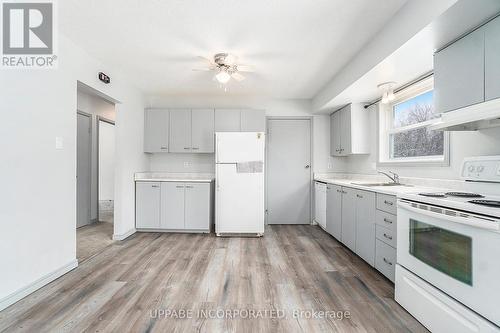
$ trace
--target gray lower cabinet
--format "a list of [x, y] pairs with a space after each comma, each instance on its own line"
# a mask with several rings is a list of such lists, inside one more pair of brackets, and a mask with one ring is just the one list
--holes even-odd
[[327, 184], [326, 194], [326, 231], [354, 252], [360, 257], [387, 277], [393, 281], [396, 256], [396, 229], [397, 219], [395, 207], [396, 203], [396, 196], [388, 195], [329, 184]]
[[388, 278], [390, 280], [394, 283], [395, 277], [396, 253], [396, 249], [378, 239], [376, 241], [376, 251], [375, 268]]
[[212, 183], [206, 183], [161, 182], [136, 182], [136, 228], [140, 230], [147, 230], [149, 229], [171, 231], [193, 231], [210, 232], [212, 204]]
[[210, 184], [204, 183], [185, 184], [185, 197], [184, 208], [185, 206], [184, 228], [190, 230], [204, 230], [209, 229], [211, 212], [210, 211], [211, 198], [210, 197]]
[[500, 98], [500, 22], [500, 17], [497, 18], [488, 23], [485, 27], [485, 96], [485, 100]]
[[355, 252], [356, 248], [356, 196], [357, 190], [350, 188], [342, 187], [342, 212], [341, 214], [342, 218], [341, 229], [342, 227], [341, 239], [342, 243], [354, 252]]
[[265, 132], [266, 128], [266, 124], [265, 111], [263, 110], [256, 110], [246, 109], [241, 111], [241, 132]]
[[145, 109], [144, 130], [144, 152], [151, 153], [168, 152], [169, 140], [169, 110], [161, 109]]
[[329, 184], [327, 186], [327, 196], [326, 219], [326, 229], [328, 233], [329, 233], [338, 240], [341, 240], [342, 224], [342, 190], [341, 186]]
[[241, 129], [241, 111], [238, 109], [215, 109], [215, 132], [239, 132]]
[[169, 152], [174, 153], [182, 153], [191, 152], [191, 111], [184, 109], [171, 109], [170, 112], [170, 131], [169, 129], [170, 137], [169, 141], [170, 143]]
[[184, 229], [185, 225], [184, 221], [185, 203], [185, 183], [169, 182], [163, 182], [161, 185], [161, 212], [160, 225], [161, 229], [171, 229], [175, 230]]
[[376, 204], [376, 194], [372, 192], [357, 190], [356, 193], [356, 247], [356, 253], [370, 265], [374, 266], [375, 256], [375, 234]]
[[156, 229], [160, 227], [160, 204], [161, 202], [160, 183], [156, 182], [136, 182], [136, 227], [144, 229]]
[[480, 28], [435, 54], [434, 59], [434, 76], [435, 84], [434, 89], [436, 110], [438, 113], [451, 111], [457, 109], [482, 102], [484, 101], [484, 29]]

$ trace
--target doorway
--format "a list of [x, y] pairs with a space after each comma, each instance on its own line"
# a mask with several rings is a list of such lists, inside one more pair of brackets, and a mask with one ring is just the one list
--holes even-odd
[[116, 116], [115, 103], [111, 102], [92, 90], [79, 85], [77, 91], [77, 145], [78, 149], [77, 156], [77, 220], [76, 239], [77, 259], [81, 262], [99, 253], [113, 242], [114, 220], [114, 188], [115, 160], [115, 120]]
[[312, 121], [311, 117], [298, 118], [268, 117], [267, 122], [267, 151], [266, 208], [267, 224], [311, 224], [311, 202], [312, 166], [311, 145]]

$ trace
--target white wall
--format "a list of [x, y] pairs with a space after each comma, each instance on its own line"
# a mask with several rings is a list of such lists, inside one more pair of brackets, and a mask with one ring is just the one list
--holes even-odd
[[[500, 155], [500, 127], [471, 132], [450, 132], [450, 165], [443, 167], [430, 167], [426, 166], [414, 167], [380, 167], [379, 170], [391, 170], [403, 176], [409, 177], [443, 179], [459, 180], [460, 174], [460, 168], [464, 157], [490, 155]], [[372, 107], [366, 112], [370, 112], [370, 121], [371, 125], [370, 129], [371, 155], [351, 156], [345, 158], [345, 165], [338, 171], [343, 171], [351, 173], [376, 173], [377, 151], [378, 147], [377, 140], [378, 133], [377, 112], [377, 107]]]
[[98, 168], [98, 144], [97, 129], [98, 125], [97, 120], [97, 116], [100, 116], [110, 120], [115, 120], [116, 116], [115, 104], [105, 100], [101, 97], [84, 92], [77, 88], [77, 109], [91, 115], [91, 164], [91, 220], [96, 220], [98, 217], [98, 187], [99, 182], [98, 175], [99, 175]]
[[[117, 106], [116, 145], [115, 210], [115, 234], [123, 234], [134, 227], [134, 172], [149, 169], [148, 159], [143, 152], [143, 115], [144, 101], [141, 92], [128, 84], [126, 79], [85, 52], [60, 33], [58, 54], [59, 68], [54, 70], [4, 70], [0, 76], [0, 109], [2, 116], [0, 131], [2, 158], [0, 172], [3, 176], [0, 198], [0, 218], [2, 229], [0, 233], [0, 309], [10, 304], [29, 291], [37, 279], [42, 284], [55, 277], [49, 275], [72, 266], [76, 263], [76, 133], [77, 79], [122, 102]], [[106, 71], [112, 78], [111, 85], [104, 85], [96, 79], [98, 71]], [[65, 147], [61, 150], [55, 149], [55, 137], [63, 137]]]
[[99, 121], [99, 138], [98, 142], [99, 148], [99, 166], [98, 179], [99, 177], [98, 198], [99, 201], [108, 200], [114, 200], [114, 172], [115, 166], [114, 162], [115, 158], [115, 129], [114, 125], [104, 121]]
[[[324, 115], [313, 115], [311, 112], [311, 105], [310, 100], [292, 99], [270, 99], [245, 96], [150, 96], [148, 99], [148, 107], [159, 108], [179, 108], [184, 107], [201, 108], [205, 107], [216, 108], [243, 108], [262, 109], [266, 110], [266, 116], [313, 116], [313, 164], [314, 172], [323, 172], [332, 171], [327, 168], [331, 162], [329, 155], [329, 130], [330, 126], [328, 116]], [[168, 154], [151, 154], [151, 171], [184, 172], [214, 172], [214, 154]], [[185, 168], [184, 162], [188, 163]]]

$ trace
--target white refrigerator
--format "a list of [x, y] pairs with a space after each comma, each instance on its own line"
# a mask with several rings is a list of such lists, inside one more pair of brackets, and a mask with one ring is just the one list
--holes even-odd
[[240, 234], [253, 234], [257, 236], [262, 236], [264, 232], [265, 202], [264, 192], [265, 184], [264, 172], [265, 146], [265, 134], [261, 132], [217, 132], [215, 136], [216, 164], [215, 227], [217, 236]]

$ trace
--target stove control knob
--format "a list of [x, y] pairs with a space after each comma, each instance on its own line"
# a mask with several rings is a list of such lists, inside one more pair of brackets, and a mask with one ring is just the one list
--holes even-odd
[[479, 171], [479, 173], [484, 171], [484, 166], [478, 166], [477, 171], [478, 173]]
[[469, 173], [470, 172], [474, 172], [475, 170], [475, 169], [474, 165], [470, 165], [468, 168]]

